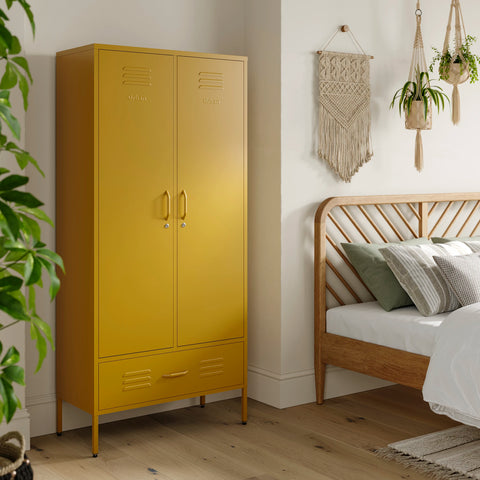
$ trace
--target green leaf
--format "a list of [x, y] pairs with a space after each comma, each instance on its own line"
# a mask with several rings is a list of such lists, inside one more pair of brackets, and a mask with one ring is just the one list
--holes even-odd
[[33, 80], [29, 67], [28, 61], [24, 57], [19, 56], [11, 58], [11, 60], [24, 69], [27, 74], [30, 81], [31, 82], [33, 82]]
[[29, 153], [24, 151], [19, 151], [21, 152], [14, 152], [14, 154], [16, 158], [18, 164], [22, 170], [30, 163], [32, 164], [43, 177], [45, 177], [45, 175], [41, 168], [39, 166], [37, 162]]
[[24, 264], [22, 263], [17, 263], [10, 265], [8, 268], [17, 272], [21, 275], [24, 276]]
[[0, 377], [0, 395], [3, 400], [3, 412], [7, 423], [9, 423], [13, 417], [17, 408], [19, 401], [14, 392], [12, 385], [7, 381], [4, 378]]
[[13, 3], [13, 0], [5, 0], [6, 2], [7, 8], [10, 9]]
[[22, 221], [24, 228], [24, 229], [29, 231], [32, 237], [35, 242], [34, 248], [40, 248], [42, 247], [38, 246], [39, 240], [41, 236], [41, 230], [39, 224], [34, 220], [26, 215], [21, 214]]
[[0, 117], [7, 125], [11, 131], [15, 138], [20, 139], [20, 125], [17, 119], [12, 114], [9, 108], [4, 105], [0, 105]]
[[65, 274], [65, 270], [63, 260], [58, 254], [48, 249], [38, 249], [37, 251], [37, 255], [43, 256], [57, 264], [62, 270]]
[[8, 17], [2, 9], [0, 9], [0, 18], [2, 18], [4, 20], [8, 21], [9, 19]]
[[28, 103], [29, 85], [24, 75], [19, 74], [19, 88], [22, 94], [23, 102], [25, 112], [28, 108]]
[[25, 279], [25, 284], [28, 286], [35, 284], [40, 280], [41, 280], [42, 268], [42, 264], [38, 258], [37, 257], [33, 257], [33, 266], [30, 276], [29, 274], [28, 282], [26, 278]]
[[0, 90], [0, 104], [9, 107], [11, 107], [11, 104], [9, 100], [10, 92], [9, 90]]
[[29, 285], [29, 281], [33, 271], [34, 265], [34, 257], [30, 252], [26, 257], [24, 265], [24, 277], [26, 285]]
[[13, 346], [8, 349], [8, 350], [0, 363], [1, 366], [4, 367], [10, 366], [18, 363], [20, 359], [20, 355], [17, 349]]
[[[0, 89], [10, 89], [14, 87], [17, 83], [17, 75], [15, 71], [10, 62], [7, 61], [5, 71], [2, 78], [0, 82]], [[1, 31], [1, 27], [0, 25], [0, 29]]]
[[13, 45], [13, 37], [11, 33], [5, 25], [0, 24], [0, 38], [2, 42], [6, 47], [9, 50], [11, 50]]
[[23, 283], [23, 281], [21, 278], [10, 275], [0, 279], [0, 290], [5, 291], [11, 291], [18, 290], [22, 287]]
[[7, 201], [26, 206], [30, 208], [35, 208], [43, 205], [43, 203], [31, 194], [27, 192], [13, 191], [6, 192], [0, 192], [0, 198]]
[[50, 344], [52, 350], [55, 350], [55, 346], [53, 342], [53, 339], [50, 325], [39, 317], [39, 316], [35, 314], [35, 315], [32, 316], [32, 321], [43, 334]]
[[10, 172], [11, 171], [5, 168], [1, 167], [0, 168], [0, 175], [2, 175]]
[[[24, 0], [17, 0], [23, 8], [25, 12], [30, 23], [33, 35], [35, 36], [35, 26], [34, 17], [29, 4]], [[7, 0], [10, 1], [12, 0]]]
[[4, 292], [0, 290], [0, 309], [9, 315], [13, 318], [19, 320], [30, 320], [30, 318], [26, 312], [20, 301], [16, 299], [9, 293]]
[[3, 215], [6, 221], [12, 237], [15, 239], [17, 239], [19, 235], [20, 224], [16, 213], [5, 203], [0, 201], [0, 211]]
[[46, 222], [52, 226], [53, 227], [54, 226], [53, 222], [43, 210], [36, 208], [32, 208], [21, 207], [19, 210], [26, 213], [31, 215], [38, 219]]
[[22, 367], [14, 365], [15, 366], [10, 366], [5, 368], [3, 371], [3, 376], [7, 378], [7, 380], [11, 383], [16, 383], [23, 386], [25, 385], [24, 370]]
[[33, 285], [28, 287], [28, 307], [35, 315], [36, 309], [36, 293], [35, 288]]
[[11, 46], [9, 49], [9, 54], [12, 55], [16, 55], [20, 53], [21, 51], [21, 45], [19, 40], [17, 36], [12, 36]]
[[0, 181], [0, 191], [12, 190], [28, 183], [29, 179], [29, 177], [14, 174], [7, 177]]
[[39, 257], [40, 262], [44, 265], [49, 275], [50, 281], [50, 286], [49, 291], [51, 300], [53, 300], [57, 294], [59, 290], [60, 286], [60, 280], [58, 279], [54, 265], [44, 258]]
[[42, 365], [47, 353], [47, 345], [46, 341], [43, 336], [41, 331], [37, 325], [33, 320], [30, 325], [30, 331], [32, 340], [36, 341], [36, 346], [38, 353], [38, 361], [35, 373], [38, 372]]

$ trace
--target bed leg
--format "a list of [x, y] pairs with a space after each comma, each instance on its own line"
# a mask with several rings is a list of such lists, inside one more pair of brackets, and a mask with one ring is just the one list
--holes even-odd
[[325, 381], [326, 371], [326, 364], [321, 361], [315, 370], [316, 397], [316, 403], [320, 405], [324, 402]]

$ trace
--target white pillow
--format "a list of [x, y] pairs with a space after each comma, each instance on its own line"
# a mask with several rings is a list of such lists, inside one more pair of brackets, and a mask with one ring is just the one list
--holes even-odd
[[472, 250], [464, 243], [455, 241], [444, 244], [430, 244], [406, 246], [392, 245], [380, 250], [390, 268], [401, 285], [410, 297], [422, 315], [429, 316], [459, 308], [460, 304], [445, 280], [433, 258], [435, 256], [451, 256], [472, 254]]

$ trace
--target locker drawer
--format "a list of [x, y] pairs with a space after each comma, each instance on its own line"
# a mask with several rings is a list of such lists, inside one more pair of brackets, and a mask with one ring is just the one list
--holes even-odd
[[152, 401], [169, 397], [192, 394], [230, 386], [243, 384], [243, 342], [233, 344], [155, 355], [102, 363], [99, 366], [99, 409], [102, 410]]

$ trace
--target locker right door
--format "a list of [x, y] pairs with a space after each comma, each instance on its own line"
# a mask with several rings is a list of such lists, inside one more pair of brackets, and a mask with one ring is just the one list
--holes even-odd
[[244, 91], [243, 62], [238, 61], [185, 57], [178, 57], [178, 206], [177, 217], [178, 241], [178, 345], [187, 345], [243, 337], [244, 299], [244, 244], [245, 240], [244, 223]]

